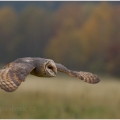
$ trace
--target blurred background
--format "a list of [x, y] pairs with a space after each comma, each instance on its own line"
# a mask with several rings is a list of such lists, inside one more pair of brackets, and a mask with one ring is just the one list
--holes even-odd
[[120, 102], [119, 92], [120, 62], [120, 1], [114, 2], [99, 2], [95, 1], [91, 2], [78, 1], [74, 2], [66, 1], [35, 1], [37, 2], [29, 1], [0, 1], [0, 67], [18, 58], [23, 57], [43, 57], [47, 58], [52, 59], [56, 62], [64, 64], [67, 67], [73, 70], [89, 71], [94, 73], [100, 75], [101, 81], [99, 84], [94, 85], [90, 85], [77, 80], [74, 78], [58, 75], [58, 77], [51, 79], [43, 79], [37, 78], [33, 76], [28, 76], [27, 81], [23, 84], [20, 87], [16, 92], [12, 93], [6, 93], [1, 90], [0, 114], [0, 118], [120, 118], [120, 114], [119, 113], [120, 109], [118, 106]]

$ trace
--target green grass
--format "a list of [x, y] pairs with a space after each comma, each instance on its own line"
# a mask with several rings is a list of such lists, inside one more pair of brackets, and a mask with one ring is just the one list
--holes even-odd
[[52, 78], [39, 78], [32, 76], [28, 76], [26, 82], [22, 83], [20, 87], [19, 87], [17, 91], [10, 93], [5, 92], [2, 90], [0, 90], [0, 118], [40, 118], [38, 119], [47, 118], [74, 118], [72, 119], [79, 118], [93, 118], [91, 119], [98, 118], [120, 118], [120, 86], [120, 82], [115, 79], [116, 78], [106, 77], [102, 77], [101, 82], [98, 84], [89, 84], [79, 80], [78, 79], [67, 76], [68, 77], [60, 76], [56, 77], [51, 79]]

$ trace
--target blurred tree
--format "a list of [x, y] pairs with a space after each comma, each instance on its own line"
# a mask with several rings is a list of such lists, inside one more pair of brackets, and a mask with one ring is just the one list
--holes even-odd
[[[3, 7], [5, 8], [1, 8], [0, 11], [0, 54], [1, 58], [0, 61], [4, 63], [4, 61], [10, 61], [9, 60], [12, 59], [14, 55], [14, 48], [16, 45], [16, 39], [15, 41], [16, 36], [17, 24], [18, 21], [17, 16], [15, 12], [12, 8], [8, 7]], [[8, 58], [10, 59], [8, 60]]]
[[107, 47], [106, 54], [106, 62], [105, 60], [106, 64], [106, 71], [113, 75], [118, 76], [120, 76], [120, 68], [118, 67], [120, 64], [120, 53], [119, 55], [120, 51], [120, 33], [119, 35], [120, 27], [120, 17], [119, 15], [120, 11], [120, 7], [118, 6], [113, 6], [113, 12], [112, 17], [113, 19], [112, 24], [114, 24], [112, 34], [111, 32], [111, 37], [109, 43]]
[[19, 23], [19, 35], [21, 39], [21, 42], [18, 47], [19, 55], [20, 56], [36, 56], [43, 57], [43, 52], [47, 42], [51, 36], [52, 34], [52, 19], [52, 14], [47, 11], [43, 9], [37, 8], [32, 6], [28, 6], [21, 14], [21, 17]]
[[54, 24], [55, 30], [54, 30], [56, 34], [60, 32], [58, 31], [62, 31], [64, 28], [66, 31], [69, 30], [70, 26], [71, 26], [75, 27], [70, 29], [73, 29], [80, 28], [84, 23], [87, 19], [87, 15], [88, 15], [86, 10], [88, 9], [83, 9], [85, 8], [81, 6], [83, 5], [77, 4], [73, 2], [71, 3], [72, 2], [64, 4], [57, 10], [59, 11], [56, 11], [54, 18], [55, 18], [55, 22]]
[[81, 37], [84, 42], [85, 42], [84, 46], [85, 50], [84, 49], [85, 53], [84, 53], [88, 64], [86, 65], [92, 70], [105, 71], [105, 64], [106, 48], [110, 40], [112, 32], [113, 32], [113, 28], [114, 24], [112, 20], [113, 20], [112, 16], [113, 12], [111, 6], [107, 3], [104, 2], [95, 7], [95, 8], [89, 19], [87, 20], [82, 29]]
[[[106, 58], [109, 51], [108, 49], [107, 49], [114, 31], [114, 27], [115, 25], [113, 15], [113, 9], [111, 5], [105, 2], [103, 2], [92, 9], [92, 14], [90, 11], [90, 15], [88, 15], [88, 11], [83, 7], [83, 8], [79, 5], [74, 4], [74, 5], [69, 4], [62, 6], [62, 8], [56, 12], [55, 31], [55, 35], [51, 40], [46, 51], [46, 54], [52, 58], [59, 62], [61, 62], [69, 66], [70, 67], [80, 68], [90, 70], [96, 72], [105, 72], [107, 64], [106, 63]], [[86, 15], [88, 16], [90, 17], [86, 17]], [[64, 17], [59, 17], [62, 16]]]
[[46, 56], [48, 56], [51, 58], [52, 58], [58, 62], [64, 63], [70, 67], [75, 68], [79, 68], [79, 69], [83, 67], [83, 61], [85, 60], [84, 55], [83, 46], [84, 48], [83, 42], [81, 39], [81, 27], [83, 26], [84, 20], [85, 22], [87, 18], [86, 14], [86, 10], [81, 7], [83, 6], [76, 4], [66, 4], [60, 7], [58, 11], [57, 11], [55, 15], [54, 30], [54, 35], [47, 47], [46, 52]]

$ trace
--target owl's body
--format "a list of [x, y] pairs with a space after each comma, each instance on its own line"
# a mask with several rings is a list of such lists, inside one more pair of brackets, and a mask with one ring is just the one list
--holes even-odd
[[93, 73], [84, 72], [80, 72], [68, 70], [66, 67], [60, 64], [56, 63], [52, 60], [51, 59], [37, 58], [25, 57], [27, 58], [20, 58], [10, 63], [3, 67], [0, 71], [0, 88], [8, 92], [10, 92], [14, 91], [20, 86], [21, 82], [24, 82], [27, 76], [30, 74], [34, 75], [38, 77], [55, 77], [57, 73], [57, 71], [63, 72], [71, 76], [76, 77], [89, 83], [98, 83], [100, 81], [98, 77], [97, 76], [92, 74]]

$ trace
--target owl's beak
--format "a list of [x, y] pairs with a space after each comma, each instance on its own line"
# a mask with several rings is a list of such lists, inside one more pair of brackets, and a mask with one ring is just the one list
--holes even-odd
[[52, 66], [54, 67], [52, 69], [56, 77], [57, 71], [57, 70], [56, 66]]
[[52, 70], [54, 71], [55, 75], [57, 74], [57, 69]]

